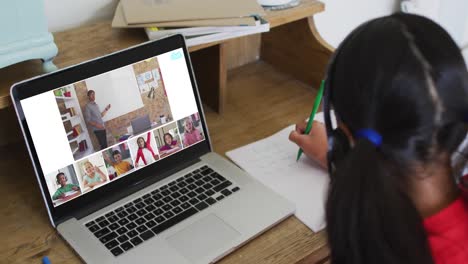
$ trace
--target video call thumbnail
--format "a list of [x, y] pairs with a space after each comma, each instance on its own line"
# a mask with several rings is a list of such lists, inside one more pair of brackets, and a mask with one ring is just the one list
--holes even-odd
[[180, 134], [182, 138], [182, 141], [185, 147], [187, 147], [201, 141], [205, 138], [203, 132], [203, 128], [202, 130], [200, 118], [198, 113], [196, 113], [177, 121], [179, 129]]
[[133, 162], [136, 168], [140, 168], [149, 165], [160, 159], [157, 146], [153, 137], [153, 131], [148, 131], [148, 132], [132, 138], [128, 142], [128, 144], [133, 158]]
[[102, 154], [109, 174], [108, 176], [111, 181], [117, 178], [125, 175], [132, 172], [134, 168], [133, 162], [130, 153], [129, 145], [125, 142], [114, 146], [103, 151]]
[[46, 175], [46, 182], [49, 189], [54, 206], [56, 206], [73, 199], [77, 197], [82, 194], [82, 190], [74, 169], [72, 164], [68, 166]]
[[182, 146], [181, 141], [176, 122], [170, 124], [157, 129], [154, 132], [155, 136], [155, 140], [157, 144], [161, 159], [162, 158], [171, 155], [181, 150]]
[[99, 187], [105, 183], [109, 181], [107, 168], [106, 167], [102, 153], [96, 153], [86, 158], [81, 160], [74, 164], [75, 170], [77, 174], [83, 188], [83, 193], [93, 190]]

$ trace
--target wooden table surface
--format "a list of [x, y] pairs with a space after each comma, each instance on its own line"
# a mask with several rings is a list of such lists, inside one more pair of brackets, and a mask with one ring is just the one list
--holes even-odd
[[[207, 121], [215, 151], [223, 155], [226, 151], [268, 136], [291, 124], [305, 118], [310, 110], [315, 94], [315, 90], [285, 74], [280, 73], [264, 62], [259, 61], [242, 67], [229, 72], [228, 85], [227, 104], [224, 115], [219, 115], [210, 109], [205, 107]], [[82, 263], [79, 258], [58, 235], [50, 224], [29, 157], [22, 142], [0, 148], [0, 192], [3, 196], [0, 200], [0, 232], [2, 236], [0, 243], [0, 263], [40, 263], [41, 257], [47, 255], [53, 263]], [[328, 263], [328, 251], [325, 232], [314, 233], [299, 221], [296, 217], [292, 216], [248, 243], [239, 249], [222, 259], [219, 263], [274, 263], [279, 264], [302, 263]]]
[[[282, 73], [261, 61], [228, 72], [226, 103], [223, 116], [205, 106], [205, 113], [215, 151], [222, 155], [229, 150], [252, 142], [273, 134], [281, 129], [306, 117], [312, 105], [316, 91], [292, 77]], [[41, 256], [48, 255], [53, 263], [82, 263], [79, 258], [58, 235], [50, 224], [28, 154], [23, 143], [19, 142], [0, 147], [0, 208], [0, 231], [3, 236], [0, 240], [0, 263], [40, 263]], [[218, 263], [327, 263], [329, 254], [324, 231], [315, 234], [296, 218], [292, 216], [224, 258]], [[54, 34], [60, 52], [55, 61], [56, 65], [61, 68], [103, 55], [145, 41], [147, 37], [142, 30], [109, 30], [108, 22], [103, 22], [60, 33]], [[0, 70], [0, 109], [7, 109], [11, 112], [9, 93], [9, 86], [14, 82], [40, 74], [40, 61], [27, 61], [10, 66]], [[292, 9], [268, 14], [272, 28], [324, 10], [323, 4], [314, 0], [301, 0], [302, 9]], [[2, 128], [18, 132], [17, 125], [2, 119]], [[76, 35], [83, 35], [78, 42]], [[205, 47], [194, 47], [193, 50]]]

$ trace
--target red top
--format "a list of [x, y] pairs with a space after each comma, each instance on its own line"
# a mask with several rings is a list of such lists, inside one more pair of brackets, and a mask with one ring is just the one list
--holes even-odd
[[[135, 163], [138, 163], [140, 159], [142, 159], [144, 164], [147, 165], [148, 165], [143, 153], [143, 149], [142, 148], [138, 148], [137, 153], [137, 155]], [[146, 148], [152, 153], [153, 157], [157, 157], [156, 156], [150, 144], [151, 137], [151, 133], [149, 132], [147, 133]]]
[[438, 213], [425, 219], [423, 223], [426, 231], [433, 258], [436, 264], [468, 264], [468, 189], [464, 183], [464, 182], [468, 183], [468, 175], [465, 175], [462, 180], [460, 187], [462, 190], [462, 194], [455, 201]]

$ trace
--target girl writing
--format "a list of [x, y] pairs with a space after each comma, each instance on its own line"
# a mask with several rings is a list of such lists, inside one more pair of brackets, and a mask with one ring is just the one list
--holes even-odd
[[[360, 26], [349, 35], [335, 52], [335, 57], [330, 63], [326, 80], [325, 92], [329, 105], [333, 106], [338, 123], [337, 130], [327, 126], [327, 135], [322, 125], [315, 122], [310, 135], [302, 135], [304, 128], [303, 123], [297, 125], [297, 129], [290, 134], [290, 139], [299, 145], [309, 157], [316, 160], [330, 171], [330, 186], [326, 208], [327, 231], [331, 252], [332, 263], [351, 263], [355, 264], [388, 263], [446, 263], [455, 264], [468, 263], [468, 201], [466, 194], [455, 181], [451, 165], [451, 157], [467, 134], [468, 96], [468, 78], [467, 69], [459, 49], [447, 33], [439, 26], [428, 19], [413, 15], [396, 14], [391, 16], [375, 19]], [[327, 155], [327, 137], [329, 150]]]

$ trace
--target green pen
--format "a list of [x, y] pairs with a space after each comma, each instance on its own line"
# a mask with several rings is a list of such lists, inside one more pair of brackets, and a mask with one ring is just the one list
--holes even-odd
[[[315, 99], [311, 114], [310, 115], [304, 134], [309, 134], [311, 130], [315, 115], [317, 111], [321, 101], [323, 93], [324, 87], [324, 80], [322, 80], [320, 87]], [[302, 148], [299, 148], [296, 161], [298, 161], [300, 158], [303, 152]]]

